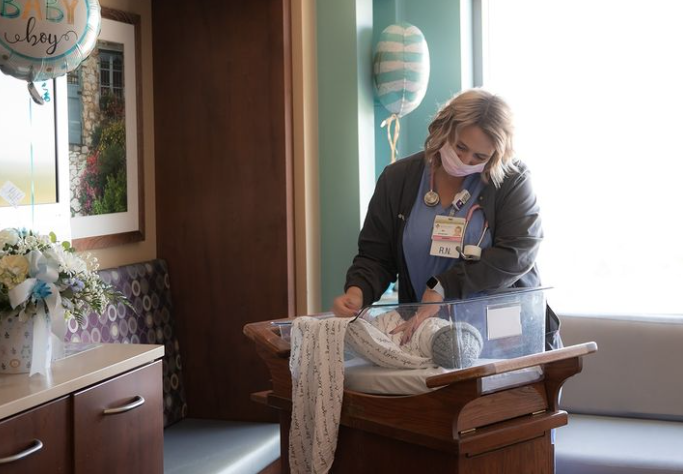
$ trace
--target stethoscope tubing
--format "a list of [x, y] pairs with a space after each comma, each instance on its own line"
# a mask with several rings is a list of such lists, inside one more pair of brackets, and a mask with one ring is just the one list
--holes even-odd
[[[472, 216], [476, 210], [481, 210], [483, 213], [483, 208], [479, 204], [475, 204], [470, 207], [466, 216], [465, 225], [463, 229], [463, 243], [462, 247], [459, 251], [462, 258], [466, 260], [471, 260], [472, 258], [468, 256], [464, 253], [465, 242], [467, 229], [471, 220]], [[483, 227], [482, 232], [476, 245], [474, 246], [481, 250], [481, 245], [488, 229], [488, 220], [485, 218]]]

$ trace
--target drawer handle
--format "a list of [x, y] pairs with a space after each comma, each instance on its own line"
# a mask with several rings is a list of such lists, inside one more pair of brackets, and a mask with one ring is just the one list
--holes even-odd
[[141, 396], [136, 396], [134, 401], [120, 407], [116, 408], [105, 409], [103, 412], [104, 415], [111, 415], [123, 413], [134, 409], [144, 404], [146, 400]]
[[36, 439], [33, 442], [32, 446], [21, 452], [17, 454], [4, 458], [0, 458], [0, 464], [4, 464], [13, 462], [27, 457], [43, 448], [43, 444], [40, 440]]

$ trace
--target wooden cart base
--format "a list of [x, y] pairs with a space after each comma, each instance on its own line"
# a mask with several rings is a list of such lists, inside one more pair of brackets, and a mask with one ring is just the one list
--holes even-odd
[[[558, 409], [559, 390], [566, 379], [581, 371], [582, 356], [597, 351], [597, 345], [592, 342], [556, 350], [470, 368], [428, 378], [426, 384], [435, 391], [413, 396], [380, 396], [345, 390], [338, 441], [332, 472], [342, 474], [410, 473], [462, 473], [549, 474], [554, 472], [554, 449], [551, 439], [551, 430], [567, 424], [567, 413]], [[288, 365], [289, 344], [275, 333], [269, 321], [245, 325], [244, 333], [255, 342], [257, 351], [269, 367], [273, 386], [272, 390], [255, 394], [253, 398], [279, 411], [281, 431], [282, 473], [289, 473], [288, 442], [291, 413], [291, 378]], [[544, 372], [541, 380], [486, 393], [482, 392], [482, 378], [488, 376], [539, 365]]]

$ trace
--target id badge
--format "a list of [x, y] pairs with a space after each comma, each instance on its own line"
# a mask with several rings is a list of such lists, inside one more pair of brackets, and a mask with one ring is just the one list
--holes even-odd
[[430, 255], [435, 256], [451, 258], [459, 258], [463, 239], [463, 233], [466, 221], [464, 218], [440, 215], [435, 217], [432, 234], [432, 242], [430, 251]]

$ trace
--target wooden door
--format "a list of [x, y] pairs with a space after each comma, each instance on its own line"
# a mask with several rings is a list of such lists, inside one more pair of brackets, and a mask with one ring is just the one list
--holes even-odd
[[74, 465], [76, 474], [92, 473], [97, 474], [136, 472], [151, 474], [161, 474], [163, 470], [163, 441], [162, 362], [158, 361], [152, 364], [109, 380], [74, 394]]
[[70, 398], [65, 397], [0, 422], [0, 473], [7, 474], [48, 473], [67, 474], [72, 472], [72, 436], [71, 403]]

